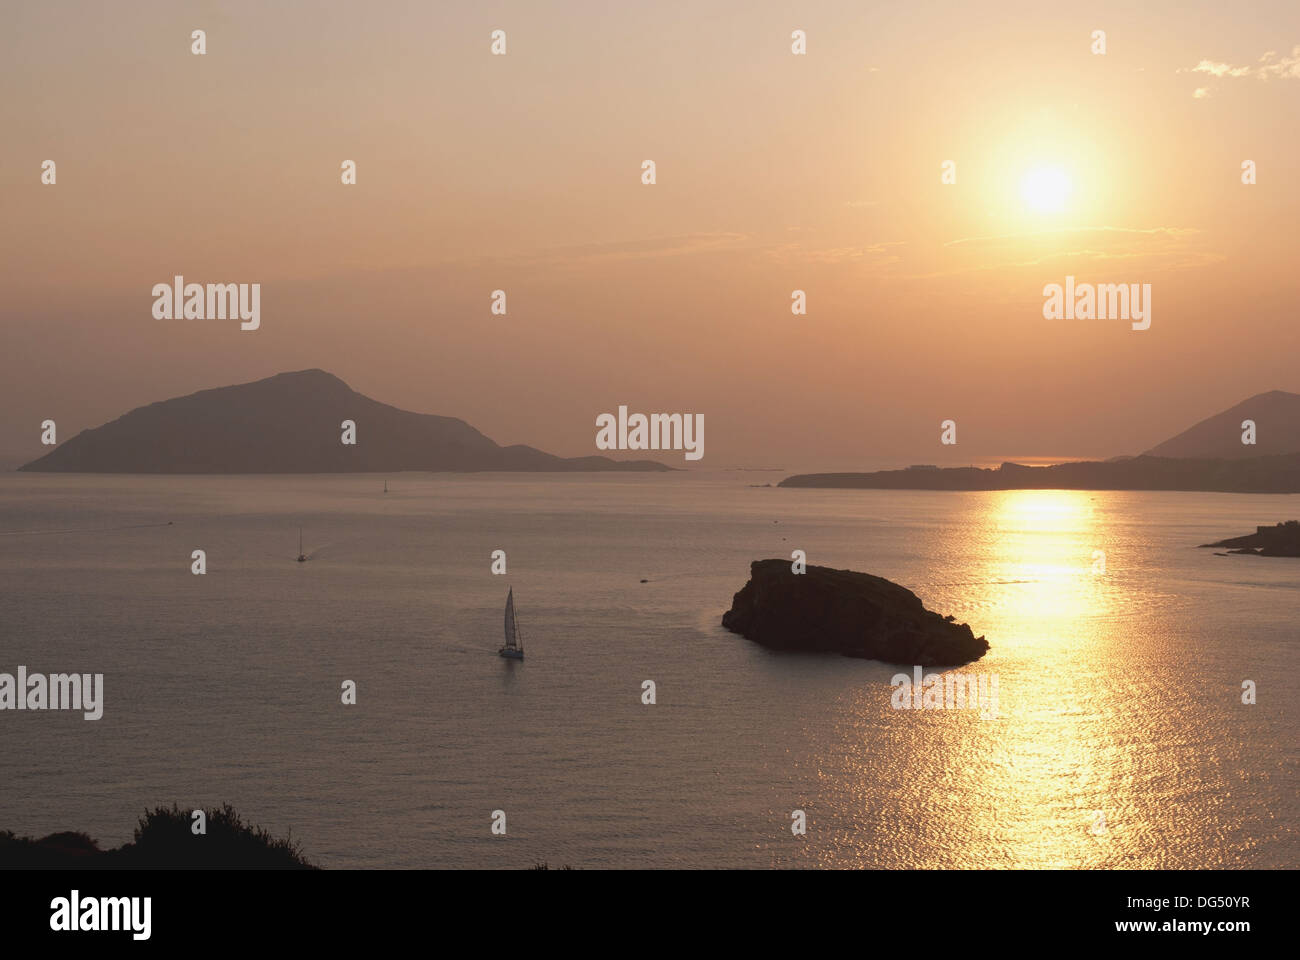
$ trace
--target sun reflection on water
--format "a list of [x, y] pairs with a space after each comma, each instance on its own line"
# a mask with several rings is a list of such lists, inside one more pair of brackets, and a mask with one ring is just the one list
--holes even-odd
[[984, 558], [988, 582], [1014, 590], [995, 590], [1003, 600], [1012, 602], [1017, 619], [1049, 621], [1106, 616], [1110, 609], [1105, 580], [1107, 537], [1098, 524], [1091, 493], [1078, 491], [999, 491], [987, 511], [996, 540], [991, 553]]
[[1020, 866], [1062, 867], [1104, 864], [1112, 838], [1126, 826], [1115, 806], [1116, 747], [1125, 740], [1124, 720], [1094, 667], [1108, 643], [1098, 625], [1114, 619], [1117, 595], [1108, 577], [1107, 548], [1113, 543], [1096, 509], [1096, 494], [1083, 491], [1004, 491], [993, 496], [986, 511], [994, 542], [984, 561], [1001, 616], [988, 627], [1000, 647], [1020, 654], [1025, 666], [1013, 666], [1000, 656], [989, 657], [983, 669], [1012, 674], [1001, 681], [1001, 720], [968, 725], [957, 746], [960, 756], [977, 755], [966, 766], [986, 771], [972, 791], [986, 800], [969, 808], [970, 829], [995, 839], [1001, 861]]
[[[1082, 491], [1029, 490], [997, 492], [982, 499], [969, 524], [975, 529], [964, 553], [947, 572], [969, 592], [972, 628], [988, 636], [992, 649], [982, 660], [955, 670], [999, 676], [998, 717], [990, 719], [975, 711], [898, 711], [882, 705], [879, 689], [858, 697], [840, 733], [850, 769], [874, 779], [854, 789], [858, 802], [870, 810], [843, 839], [851, 845], [853, 833], [872, 838], [855, 844], [856, 862], [865, 866], [966, 867], [1067, 867], [1134, 866], [1131, 841], [1153, 827], [1129, 799], [1135, 783], [1177, 774], [1144, 749], [1150, 715], [1134, 712], [1135, 697], [1111, 666], [1123, 658], [1127, 576], [1117, 575], [1111, 550], [1125, 542], [1107, 525], [1104, 494]], [[907, 759], [883, 779], [878, 760], [852, 741], [881, 743]], [[902, 841], [907, 853], [888, 847], [889, 836]]]

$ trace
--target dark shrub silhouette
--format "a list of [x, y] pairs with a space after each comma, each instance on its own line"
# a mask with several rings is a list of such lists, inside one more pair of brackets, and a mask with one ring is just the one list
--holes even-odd
[[98, 866], [107, 855], [105, 851], [100, 850], [96, 841], [83, 833], [69, 831], [49, 835], [39, 840], [33, 840], [28, 837], [18, 837], [10, 831], [0, 831], [0, 867], [26, 867], [49, 866], [80, 867]]
[[135, 842], [120, 848], [123, 866], [204, 867], [208, 868], [243, 867], [294, 869], [313, 868], [291, 837], [276, 839], [260, 827], [246, 825], [231, 805], [227, 804], [208, 814], [205, 835], [193, 835], [191, 812], [175, 806], [147, 811], [134, 832]]
[[101, 850], [95, 840], [80, 832], [59, 832], [37, 840], [16, 837], [11, 831], [0, 831], [0, 867], [91, 867], [128, 868], [172, 867], [203, 868], [318, 869], [304, 857], [300, 845], [288, 837], [279, 840], [260, 827], [247, 825], [229, 803], [207, 814], [206, 834], [193, 835], [191, 813], [174, 804], [171, 808], [157, 807], [145, 813], [134, 832], [134, 841], [115, 849]]

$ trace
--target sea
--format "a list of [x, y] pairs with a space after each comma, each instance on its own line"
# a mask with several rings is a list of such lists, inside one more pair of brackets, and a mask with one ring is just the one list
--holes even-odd
[[[1300, 560], [1225, 555], [1197, 546], [1300, 515], [1300, 498], [1262, 495], [1070, 491], [935, 492], [777, 488], [782, 472], [678, 472], [667, 474], [435, 474], [189, 477], [8, 474], [0, 476], [0, 671], [103, 673], [103, 718], [62, 711], [0, 711], [0, 829], [29, 836], [84, 830], [106, 848], [127, 842], [145, 808], [234, 806], [245, 820], [296, 842], [322, 868], [948, 868], [1298, 868], [1297, 684]], [[896, 581], [989, 640], [988, 654], [957, 672], [997, 678], [997, 709], [897, 709], [895, 677], [913, 666], [771, 651], [722, 628], [719, 622], [758, 558], [792, 559], [798, 550], [812, 564], [868, 572]], [[512, 589], [527, 659], [499, 658], [507, 589]], [[505, 573], [493, 573], [493, 551], [505, 551]], [[207, 572], [192, 573], [200, 549]]]

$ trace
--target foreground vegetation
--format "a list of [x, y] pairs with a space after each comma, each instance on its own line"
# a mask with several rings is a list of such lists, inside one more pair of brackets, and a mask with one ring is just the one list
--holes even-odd
[[260, 827], [246, 824], [229, 803], [206, 816], [206, 833], [194, 834], [192, 812], [175, 806], [147, 810], [134, 831], [133, 841], [116, 848], [100, 849], [98, 842], [85, 833], [71, 831], [56, 833], [37, 839], [18, 837], [11, 831], [0, 831], [0, 867], [135, 868], [173, 867], [206, 868], [319, 869], [305, 858], [300, 845], [290, 838], [276, 838]]

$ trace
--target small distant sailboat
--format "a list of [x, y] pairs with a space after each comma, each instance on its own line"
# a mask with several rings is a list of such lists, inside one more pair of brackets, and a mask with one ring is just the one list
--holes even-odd
[[384, 489], [383, 491], [385, 494], [388, 493], [388, 483], [386, 479], [385, 478], [384, 485]]
[[513, 592], [511, 587], [506, 601], [504, 622], [505, 644], [498, 652], [501, 657], [520, 660], [524, 660], [524, 652], [520, 639], [513, 601]]
[[300, 526], [299, 545], [299, 553], [296, 559], [299, 562], [305, 562], [309, 559], [305, 554], [303, 550], [302, 535], [302, 529]]

